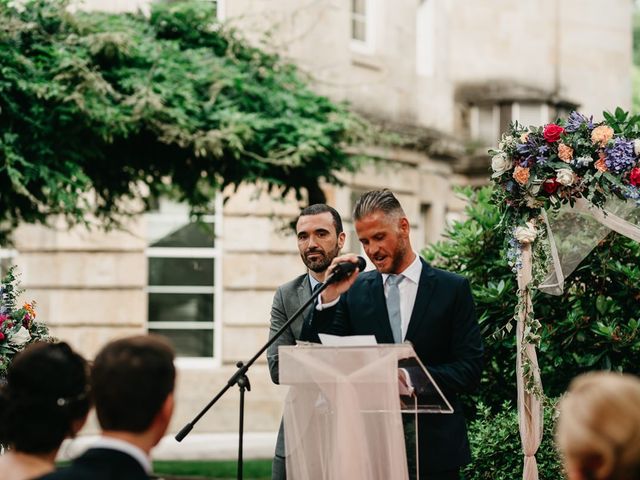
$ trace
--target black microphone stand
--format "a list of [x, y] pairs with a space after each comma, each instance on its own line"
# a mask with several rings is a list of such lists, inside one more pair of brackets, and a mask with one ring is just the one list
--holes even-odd
[[314, 303], [316, 299], [328, 285], [348, 276], [347, 273], [341, 272], [337, 272], [327, 277], [325, 281], [312, 295], [287, 321], [276, 333], [272, 338], [267, 341], [247, 363], [240, 361], [235, 365], [239, 368], [230, 378], [226, 384], [206, 406], [195, 416], [193, 420], [185, 425], [175, 437], [178, 442], [182, 441], [190, 432], [194, 426], [209, 409], [225, 394], [228, 389], [237, 384], [240, 390], [239, 419], [239, 436], [237, 470], [237, 479], [242, 480], [243, 476], [243, 433], [244, 411], [244, 398], [245, 390], [250, 391], [250, 383], [246, 373], [253, 364], [283, 333], [302, 313], [310, 304]]

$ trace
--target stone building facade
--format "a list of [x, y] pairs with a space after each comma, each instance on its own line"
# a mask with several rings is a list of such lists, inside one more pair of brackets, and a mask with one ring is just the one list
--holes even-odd
[[[344, 215], [348, 237], [346, 250], [360, 250], [349, 219], [354, 200], [363, 190], [386, 187], [396, 192], [411, 218], [414, 247], [419, 248], [440, 238], [447, 222], [459, 217], [465, 205], [453, 194], [453, 186], [485, 183], [488, 177], [486, 147], [498, 141], [500, 131], [514, 119], [526, 124], [542, 124], [576, 106], [597, 118], [602, 110], [631, 106], [631, 1], [611, 0], [603, 13], [601, 0], [466, 1], [462, 0], [220, 0], [211, 4], [223, 19], [240, 29], [250, 40], [283, 54], [307, 73], [316, 90], [336, 100], [348, 100], [356, 111], [391, 129], [410, 134], [416, 141], [404, 148], [363, 148], [375, 160], [354, 174], [343, 174], [344, 187], [325, 187], [326, 199]], [[53, 333], [90, 357], [110, 338], [150, 331], [164, 333], [175, 342], [180, 354], [177, 411], [171, 428], [178, 430], [225, 384], [238, 360], [247, 360], [267, 339], [270, 305], [275, 288], [303, 271], [293, 234], [286, 228], [301, 206], [292, 198], [272, 198], [247, 184], [206, 220], [208, 229], [191, 225], [185, 208], [162, 201], [157, 210], [130, 223], [126, 231], [109, 232], [23, 226], [15, 234], [15, 249], [1, 252], [19, 266], [27, 293], [38, 302], [39, 315], [51, 326]], [[277, 429], [286, 388], [271, 385], [264, 357], [250, 370], [251, 392], [247, 394], [246, 431], [272, 431]], [[200, 432], [234, 431], [237, 427], [238, 392], [231, 390], [195, 428]], [[122, 11], [148, 7], [145, 1], [85, 0], [84, 8]]]

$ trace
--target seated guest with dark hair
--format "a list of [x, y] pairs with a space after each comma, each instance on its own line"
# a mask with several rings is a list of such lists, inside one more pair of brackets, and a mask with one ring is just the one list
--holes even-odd
[[170, 421], [174, 404], [173, 393], [175, 380], [174, 355], [172, 348], [161, 337], [147, 336], [137, 336], [114, 341], [106, 345], [98, 354], [92, 367], [91, 382], [98, 420], [102, 429], [102, 437], [90, 449], [73, 461], [70, 466], [43, 477], [47, 479], [146, 480], [151, 470], [150, 451], [164, 435]]
[[0, 480], [23, 480], [32, 479], [53, 471], [55, 458], [63, 439], [75, 435], [84, 425], [90, 406], [88, 383], [88, 367], [86, 361], [65, 343], [33, 343], [18, 354], [8, 369], [6, 384], [0, 388], [0, 441], [8, 450], [0, 459]]

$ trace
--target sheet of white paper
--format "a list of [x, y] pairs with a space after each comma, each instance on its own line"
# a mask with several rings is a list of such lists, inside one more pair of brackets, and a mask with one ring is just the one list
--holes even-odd
[[320, 333], [319, 337], [322, 344], [328, 346], [357, 346], [376, 345], [377, 343], [374, 335], [369, 335], [343, 336], [338, 336]]

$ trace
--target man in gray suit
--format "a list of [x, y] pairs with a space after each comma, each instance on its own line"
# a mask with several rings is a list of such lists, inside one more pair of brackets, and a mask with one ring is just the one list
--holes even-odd
[[[307, 268], [307, 272], [279, 287], [276, 292], [272, 303], [270, 333], [269, 337], [272, 338], [295, 312], [311, 297], [313, 289], [324, 281], [328, 267], [344, 245], [345, 237], [340, 216], [336, 210], [326, 204], [314, 204], [302, 210], [296, 222], [297, 243], [301, 258]], [[313, 339], [314, 335], [310, 331], [312, 307], [308, 307], [308, 311], [303, 312], [275, 342], [267, 349], [267, 357], [271, 377], [274, 383], [279, 384], [278, 346], [283, 345], [295, 345], [302, 335], [305, 340]], [[285, 460], [285, 450], [283, 424], [280, 424], [272, 470], [272, 480], [282, 480], [286, 479]]]

